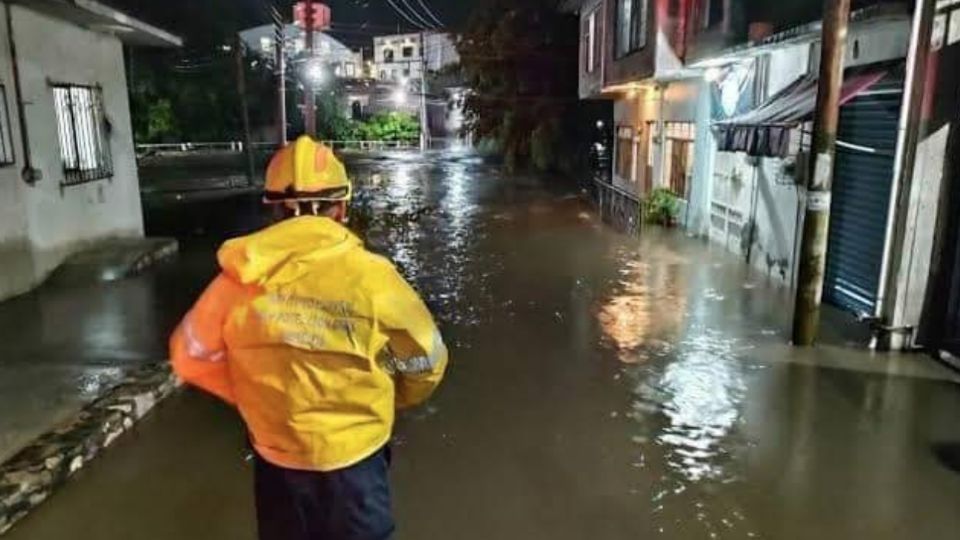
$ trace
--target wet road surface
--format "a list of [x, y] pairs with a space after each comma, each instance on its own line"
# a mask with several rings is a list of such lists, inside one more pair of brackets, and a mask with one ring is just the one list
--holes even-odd
[[[677, 233], [651, 230], [640, 240], [618, 235], [599, 223], [589, 205], [568, 185], [506, 175], [465, 154], [427, 160], [411, 155], [356, 161], [350, 168], [363, 186], [357, 219], [374, 248], [391, 256], [423, 292], [439, 320], [453, 355], [449, 377], [430, 405], [402, 419], [397, 429], [393, 476], [399, 539], [633, 539], [792, 538], [955, 539], [960, 526], [960, 476], [939, 459], [938, 449], [960, 441], [960, 385], [954, 375], [921, 356], [872, 355], [846, 348], [840, 322], [828, 324], [829, 345], [805, 352], [785, 346], [790, 298], [727, 254]], [[254, 538], [250, 469], [241, 426], [228, 408], [190, 390], [175, 396], [8, 535], [11, 540], [66, 538]], [[152, 226], [208, 235], [186, 249], [175, 297], [189, 297], [213, 271], [207, 260], [215, 231], [245, 228], [256, 222], [249, 199], [156, 219]]]

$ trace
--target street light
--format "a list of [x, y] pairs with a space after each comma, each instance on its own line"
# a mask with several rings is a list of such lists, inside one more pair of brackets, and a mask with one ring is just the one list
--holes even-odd
[[327, 75], [325, 67], [321, 60], [315, 58], [308, 61], [305, 65], [303, 71], [303, 77], [313, 86], [321, 85], [325, 80]]
[[407, 100], [407, 91], [403, 88], [399, 88], [394, 91], [391, 98], [393, 102], [397, 105], [404, 105]]

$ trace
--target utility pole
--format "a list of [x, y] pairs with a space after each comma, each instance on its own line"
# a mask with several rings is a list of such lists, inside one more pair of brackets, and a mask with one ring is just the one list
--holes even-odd
[[816, 108], [814, 129], [806, 191], [806, 207], [802, 241], [800, 251], [799, 272], [793, 326], [793, 343], [797, 346], [812, 346], [816, 340], [819, 328], [821, 304], [826, 263], [836, 139], [839, 117], [839, 106], [843, 77], [843, 66], [850, 10], [850, 0], [825, 0], [818, 93]]
[[243, 129], [243, 150], [246, 162], [246, 172], [248, 186], [253, 186], [255, 168], [252, 150], [252, 140], [245, 72], [245, 63], [244, 44], [238, 33], [234, 49], [236, 73], [236, 82], [240, 100], [240, 104]]
[[427, 89], [426, 80], [427, 69], [426, 60], [425, 33], [422, 30], [420, 33], [420, 63], [421, 67], [420, 78], [420, 146], [421, 152], [426, 151], [429, 145], [429, 131], [426, 96]]
[[281, 147], [287, 145], [287, 115], [286, 92], [286, 65], [285, 42], [285, 28], [282, 21], [278, 21], [275, 39], [276, 58], [278, 77], [278, 132], [279, 136], [278, 139]]
[[[316, 115], [316, 107], [315, 84], [311, 77], [304, 77], [304, 117], [305, 133], [310, 136], [315, 138], [317, 134]], [[306, 10], [306, 29], [305, 49], [307, 52], [307, 66], [314, 60], [314, 0], [305, 0]]]

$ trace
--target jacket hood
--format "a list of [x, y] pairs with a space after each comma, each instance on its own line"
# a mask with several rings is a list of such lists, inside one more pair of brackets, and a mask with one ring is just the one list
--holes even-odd
[[284, 283], [295, 279], [311, 268], [313, 263], [323, 259], [341, 254], [350, 249], [362, 246], [362, 242], [345, 227], [328, 218], [311, 216], [288, 219], [251, 235], [230, 240], [223, 245], [218, 253], [218, 261], [225, 274], [245, 285], [263, 285], [269, 282]]

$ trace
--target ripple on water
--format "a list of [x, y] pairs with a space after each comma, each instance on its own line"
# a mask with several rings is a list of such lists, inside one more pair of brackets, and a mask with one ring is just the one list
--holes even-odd
[[[668, 355], [646, 365], [627, 368], [634, 398], [627, 416], [635, 422], [638, 430], [631, 438], [646, 456], [656, 456], [656, 462], [661, 464], [663, 475], [654, 481], [652, 500], [654, 516], [685, 514], [696, 516], [696, 523], [706, 537], [746, 536], [748, 532], [736, 503], [716, 494], [719, 486], [739, 482], [741, 478], [737, 460], [738, 454], [746, 445], [739, 432], [748, 370], [736, 356], [743, 349], [737, 340], [704, 328], [694, 327], [689, 330], [692, 337], [681, 341]], [[665, 524], [669, 533], [673, 528]]]

